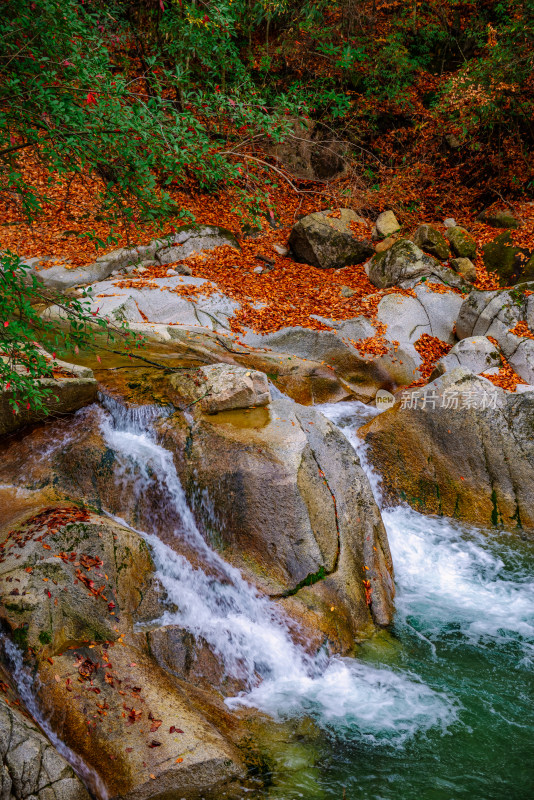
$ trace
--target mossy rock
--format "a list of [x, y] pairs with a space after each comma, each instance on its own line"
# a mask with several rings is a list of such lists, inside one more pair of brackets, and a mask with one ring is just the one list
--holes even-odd
[[422, 224], [416, 231], [413, 239], [414, 243], [420, 247], [423, 251], [432, 255], [442, 261], [448, 260], [449, 254], [449, 248], [443, 235], [437, 229], [432, 226], [427, 224]]
[[521, 281], [526, 281], [534, 279], [534, 257], [529, 250], [514, 245], [510, 231], [504, 231], [493, 240], [482, 247], [484, 264], [488, 270], [497, 273], [501, 287], [513, 285]]
[[449, 241], [451, 249], [456, 257], [463, 258], [468, 258], [472, 260], [476, 258], [477, 248], [476, 242], [467, 230], [459, 226], [447, 229], [447, 237]]

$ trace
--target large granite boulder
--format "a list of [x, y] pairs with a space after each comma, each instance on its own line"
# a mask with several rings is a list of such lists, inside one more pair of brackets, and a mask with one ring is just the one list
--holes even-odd
[[[191, 410], [192, 415], [174, 414], [157, 426], [166, 447], [172, 451], [183, 484], [211, 541], [217, 540], [226, 560], [239, 567], [252, 582], [273, 597], [290, 598], [316, 615], [315, 625], [327, 635], [336, 650], [351, 651], [354, 639], [370, 633], [376, 625], [387, 625], [391, 619], [393, 589], [391, 561], [385, 531], [367, 479], [350, 444], [322, 414], [286, 400], [275, 400], [268, 409], [224, 412], [214, 416], [204, 416], [196, 405]], [[191, 391], [180, 375], [170, 379], [182, 403]]]
[[463, 303], [458, 316], [456, 331], [459, 339], [475, 336], [491, 337], [496, 340], [504, 355], [518, 375], [529, 384], [534, 383], [534, 298], [531, 294], [534, 290], [534, 282], [516, 285], [513, 289], [489, 291], [472, 291]]
[[398, 239], [388, 250], [375, 254], [368, 263], [367, 267], [369, 279], [376, 287], [381, 289], [397, 285], [403, 287], [412, 286], [423, 278], [433, 276], [454, 287], [461, 288], [468, 285], [465, 280], [448, 268], [443, 266], [432, 257], [426, 254], [414, 243], [406, 239]]
[[368, 449], [368, 457], [382, 477], [382, 490], [387, 503], [403, 501], [425, 513], [442, 515], [477, 525], [534, 532], [534, 391], [516, 394], [506, 392], [484, 379], [459, 366], [423, 387], [405, 392], [393, 407], [359, 429]]
[[432, 380], [461, 366], [476, 375], [483, 374], [488, 375], [497, 374], [502, 366], [502, 357], [499, 349], [488, 338], [481, 336], [476, 336], [463, 339], [454, 345], [447, 355], [440, 359], [436, 364], [434, 371], [431, 376]]
[[373, 248], [368, 240], [358, 240], [350, 230], [350, 223], [360, 219], [351, 209], [341, 209], [338, 216], [331, 216], [332, 212], [327, 211], [315, 212], [299, 220], [292, 229], [289, 239], [289, 245], [296, 260], [320, 268], [339, 268], [364, 262], [373, 252]]
[[179, 228], [172, 234], [152, 241], [147, 245], [141, 245], [120, 248], [99, 256], [93, 263], [80, 267], [73, 268], [61, 259], [35, 257], [24, 261], [29, 266], [28, 275], [34, 276], [47, 287], [62, 290], [79, 285], [87, 285], [103, 281], [116, 272], [128, 271], [146, 263], [155, 263], [164, 264], [182, 261], [194, 253], [206, 252], [225, 245], [239, 249], [239, 245], [234, 235], [226, 229], [209, 225], [186, 225]]
[[[217, 331], [229, 331], [231, 327], [229, 320], [240, 305], [221, 293], [213, 283], [205, 279], [186, 276], [172, 276], [152, 279], [148, 282], [141, 278], [130, 277], [126, 282], [120, 278], [96, 283], [91, 287], [89, 310], [117, 323], [124, 321], [136, 324], [178, 324], [191, 327], [195, 326]], [[60, 306], [52, 306], [44, 312], [46, 317], [57, 319], [65, 319], [65, 313]]]

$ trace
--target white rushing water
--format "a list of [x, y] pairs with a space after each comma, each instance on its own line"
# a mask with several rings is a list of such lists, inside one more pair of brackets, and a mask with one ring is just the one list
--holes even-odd
[[327, 658], [324, 654], [313, 659], [293, 641], [280, 609], [246, 582], [238, 570], [225, 563], [203, 540], [189, 507], [170, 453], [157, 443], [149, 424], [158, 412], [148, 409], [131, 411], [112, 401], [104, 399], [107, 411], [102, 418], [102, 431], [107, 444], [114, 451], [122, 482], [134, 484], [136, 493], [141, 496], [157, 484], [165, 489], [163, 495], [170, 506], [166, 518], [176, 520], [176, 535], [198, 552], [205, 567], [195, 566], [161, 541], [152, 529], [143, 534], [151, 546], [159, 577], [177, 611], [164, 613], [163, 624], [176, 624], [206, 641], [223, 662], [228, 673], [243, 680], [248, 690], [226, 701], [230, 707], [245, 706], [256, 707], [277, 717], [285, 718], [305, 714], [313, 716], [319, 724], [342, 735], [400, 746], [408, 737], [436, 726], [446, 729], [456, 717], [455, 705], [444, 695], [429, 688], [414, 675], [366, 664], [353, 659]]
[[[497, 535], [492, 531], [483, 532], [447, 519], [422, 515], [407, 506], [399, 506], [393, 509], [382, 509], [382, 516], [387, 531], [395, 569], [397, 592], [396, 602], [397, 618], [409, 624], [413, 618], [417, 619], [420, 632], [433, 641], [446, 637], [450, 646], [454, 634], [463, 643], [483, 644], [520, 642], [526, 659], [534, 655], [534, 582], [531, 575], [518, 561], [515, 551], [506, 542], [506, 534]], [[369, 476], [375, 495], [380, 503], [380, 481], [367, 464], [365, 450], [357, 435], [358, 428], [378, 412], [360, 403], [338, 403], [318, 407], [322, 412], [338, 425], [356, 449]]]

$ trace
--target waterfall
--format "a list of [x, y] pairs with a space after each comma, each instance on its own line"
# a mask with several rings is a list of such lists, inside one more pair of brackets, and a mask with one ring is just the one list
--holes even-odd
[[255, 707], [280, 719], [302, 715], [311, 716], [322, 726], [344, 737], [400, 746], [416, 732], [439, 726], [444, 730], [456, 719], [456, 708], [447, 696], [428, 687], [413, 674], [367, 664], [354, 659], [328, 658], [323, 652], [314, 658], [292, 640], [289, 627], [280, 608], [253, 588], [237, 569], [227, 564], [204, 540], [191, 513], [170, 452], [159, 444], [150, 426], [144, 423], [157, 417], [157, 411], [120, 408], [105, 398], [101, 429], [107, 445], [114, 451], [121, 481], [127, 480], [139, 496], [157, 484], [164, 489], [163, 495], [170, 506], [165, 518], [177, 521], [175, 535], [202, 557], [203, 566], [193, 566], [186, 557], [175, 552], [157, 536], [158, 525], [142, 534], [150, 545], [159, 578], [177, 611], [165, 613], [160, 624], [175, 624], [206, 641], [224, 665], [227, 674], [241, 678], [247, 690], [225, 701], [231, 709], [241, 706]]

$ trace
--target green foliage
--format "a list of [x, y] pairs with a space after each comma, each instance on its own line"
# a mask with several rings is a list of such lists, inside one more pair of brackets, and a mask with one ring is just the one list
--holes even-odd
[[[105, 348], [107, 343], [119, 340], [127, 348], [142, 341], [124, 325], [118, 325], [89, 312], [89, 300], [45, 289], [35, 276], [28, 273], [29, 268], [17, 255], [7, 252], [2, 255], [0, 263], [0, 389], [9, 392], [9, 401], [14, 413], [24, 408], [47, 413], [46, 401], [53, 396], [53, 387], [45, 380], [53, 377], [57, 352], [82, 349]], [[65, 323], [59, 326], [57, 320], [42, 314], [46, 305], [58, 305]], [[104, 334], [105, 344], [98, 340], [99, 332]], [[42, 348], [43, 342], [52, 353], [52, 357]]]

